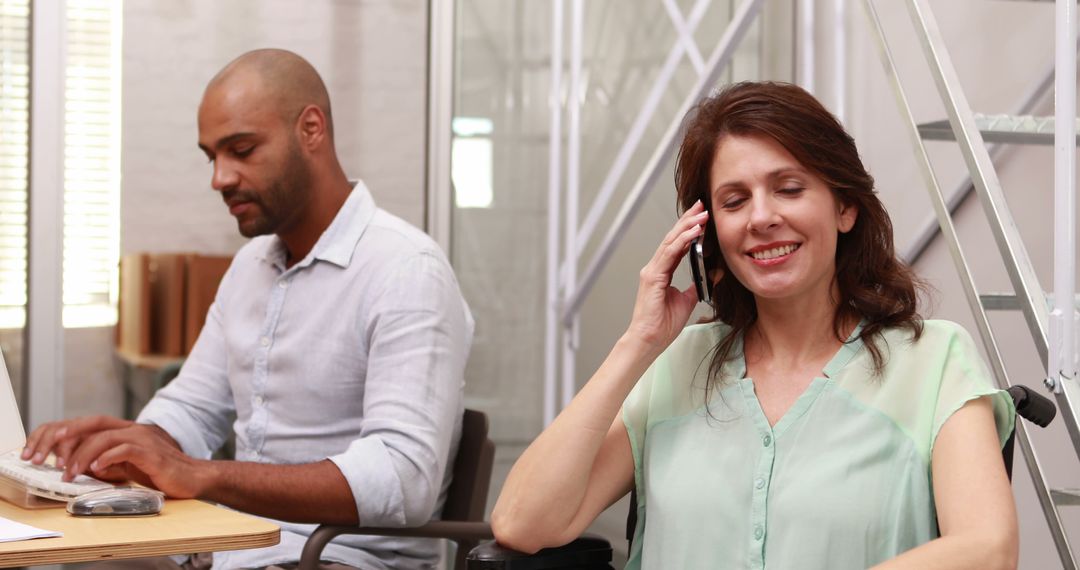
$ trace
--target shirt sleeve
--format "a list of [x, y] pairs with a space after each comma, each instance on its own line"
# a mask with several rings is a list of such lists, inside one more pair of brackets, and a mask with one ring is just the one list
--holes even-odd
[[650, 366], [642, 376], [623, 403], [622, 418], [630, 438], [636, 469], [640, 469], [644, 455], [645, 439], [649, 426], [673, 417], [692, 412], [704, 403], [705, 388], [708, 383], [709, 362], [715, 343], [726, 331], [715, 324], [687, 326], [672, 343]]
[[232, 391], [227, 374], [227, 356], [224, 337], [222, 308], [227, 297], [233, 271], [231, 265], [219, 287], [214, 302], [210, 308], [203, 328], [176, 378], [156, 393], [137, 418], [136, 422], [160, 426], [177, 442], [185, 453], [195, 458], [208, 459], [224, 443], [230, 432], [235, 413]]
[[361, 434], [344, 452], [330, 458], [342, 472], [352, 491], [362, 526], [415, 526], [432, 519], [456, 440], [453, 426], [460, 425], [465, 366], [473, 332], [473, 323], [449, 265], [441, 255], [423, 251], [402, 261], [373, 294], [373, 314], [365, 325], [369, 349]]
[[1012, 399], [1007, 392], [995, 388], [988, 370], [970, 334], [961, 326], [949, 322], [951, 330], [947, 336], [946, 351], [934, 414], [931, 443], [935, 441], [941, 428], [952, 415], [969, 401], [985, 396], [991, 397], [1000, 444], [1004, 445], [1014, 428], [1015, 408]]
[[663, 354], [653, 362], [642, 376], [624, 401], [622, 408], [622, 419], [629, 437], [635, 465], [635, 471], [640, 470], [642, 461], [651, 401], [653, 393], [653, 388], [658, 368], [664, 365], [665, 356]]

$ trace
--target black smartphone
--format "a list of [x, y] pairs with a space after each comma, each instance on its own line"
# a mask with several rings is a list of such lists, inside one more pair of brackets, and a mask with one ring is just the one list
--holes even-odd
[[689, 258], [691, 267], [691, 271], [699, 302], [710, 302], [710, 292], [706, 280], [707, 275], [705, 269], [701, 238], [694, 238], [689, 249]]

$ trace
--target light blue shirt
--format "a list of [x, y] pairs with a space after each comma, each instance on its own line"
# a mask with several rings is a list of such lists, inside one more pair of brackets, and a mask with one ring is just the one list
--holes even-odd
[[887, 359], [881, 374], [874, 375], [871, 355], [854, 333], [775, 425], [770, 425], [755, 394], [753, 379], [747, 377], [741, 347], [723, 369], [724, 381], [706, 408], [703, 395], [711, 350], [728, 329], [722, 324], [688, 326], [644, 375], [624, 404], [622, 416], [631, 441], [638, 498], [637, 526], [627, 569], [865, 569], [937, 537], [938, 533], [932, 486], [932, 447], [942, 425], [967, 401], [990, 396], [1002, 444], [1013, 429], [1014, 410], [1011, 398], [991, 385], [988, 373], [968, 332], [952, 322], [929, 320], [918, 342], [904, 329], [885, 329], [878, 344]]
[[[237, 460], [277, 464], [303, 464], [329, 459], [338, 466], [352, 490], [362, 526], [408, 526], [421, 524], [441, 513], [461, 428], [463, 373], [475, 326], [444, 253], [426, 234], [378, 208], [362, 182], [357, 185], [307, 257], [286, 269], [286, 250], [278, 236], [258, 236], [239, 251], [222, 281], [202, 332], [178, 377], [155, 396], [137, 419], [163, 427], [191, 457], [208, 458], [235, 431]], [[428, 568], [437, 560], [437, 544], [431, 540], [375, 537], [341, 537], [326, 547], [323, 559], [371, 569]], [[303, 544], [315, 526], [272, 521], [282, 526], [281, 544], [271, 548], [214, 553], [214, 568], [251, 568], [298, 561]]]

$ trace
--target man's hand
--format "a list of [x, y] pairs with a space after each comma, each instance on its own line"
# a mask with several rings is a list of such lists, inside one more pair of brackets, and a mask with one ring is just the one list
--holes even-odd
[[274, 465], [246, 462], [197, 460], [183, 453], [176, 441], [159, 427], [106, 416], [93, 416], [44, 424], [30, 433], [22, 457], [40, 465], [53, 452], [57, 457], [57, 465], [65, 469], [64, 480], [69, 481], [82, 472], [107, 481], [131, 481], [160, 490], [171, 498], [199, 498], [214, 501], [252, 514], [296, 522], [345, 524], [354, 525], [358, 523], [356, 502], [348, 482], [337, 466], [329, 460], [297, 465]]
[[183, 453], [166, 433], [156, 426], [133, 423], [127, 426], [98, 432], [85, 437], [76, 450], [70, 455], [65, 468], [65, 479], [72, 478], [79, 473], [86, 472], [100, 479], [112, 481], [133, 480], [144, 485], [154, 487], [172, 498], [195, 498], [203, 492], [206, 486], [206, 472], [211, 463], [197, 460]]
[[93, 416], [44, 424], [31, 432], [21, 457], [39, 465], [53, 452], [56, 456], [56, 464], [65, 470], [63, 479], [70, 482], [77, 474], [88, 473], [100, 479], [111, 481], [133, 481], [156, 488], [175, 498], [192, 498], [200, 492], [202, 479], [198, 475], [196, 463], [202, 463], [184, 454], [174, 440], [162, 428], [107, 416]]
[[42, 464], [51, 453], [55, 454], [57, 466], [63, 468], [74, 450], [78, 448], [84, 438], [102, 431], [124, 428], [134, 424], [134, 422], [109, 416], [89, 416], [73, 419], [46, 423], [36, 428], [27, 438], [21, 458], [38, 465]]

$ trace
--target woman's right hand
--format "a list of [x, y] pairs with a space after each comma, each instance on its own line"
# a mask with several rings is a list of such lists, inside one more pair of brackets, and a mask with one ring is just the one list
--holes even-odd
[[665, 349], [676, 337], [685, 325], [698, 301], [693, 285], [681, 291], [671, 285], [674, 272], [689, 250], [691, 242], [702, 234], [709, 215], [699, 200], [682, 215], [665, 237], [650, 261], [640, 272], [639, 286], [632, 319], [627, 334], [653, 348], [657, 354]]

